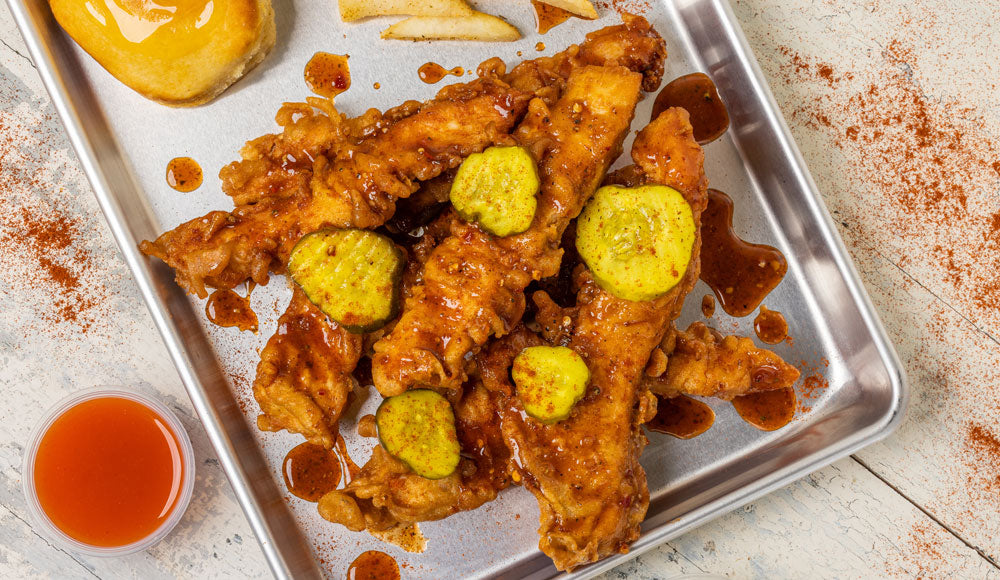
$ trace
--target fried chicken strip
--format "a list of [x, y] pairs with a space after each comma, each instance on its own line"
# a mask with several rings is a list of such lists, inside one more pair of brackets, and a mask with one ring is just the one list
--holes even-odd
[[396, 199], [408, 197], [417, 187], [416, 180], [427, 180], [457, 165], [470, 154], [504, 140], [521, 117], [531, 95], [492, 77], [444, 88], [435, 99], [370, 135], [354, 136], [341, 118], [338, 144], [312, 162], [312, 175], [308, 188], [296, 187], [289, 194], [262, 196], [229, 212], [217, 211], [185, 223], [159, 237], [155, 242], [142, 242], [142, 252], [161, 259], [174, 268], [178, 284], [191, 293], [204, 298], [206, 285], [229, 289], [249, 279], [265, 285], [271, 271], [281, 272], [293, 246], [303, 235], [327, 226], [368, 228], [380, 225], [393, 214]]
[[443, 479], [432, 480], [417, 475], [403, 463], [389, 454], [379, 445], [374, 448], [372, 456], [346, 488], [328, 493], [319, 501], [318, 510], [324, 518], [353, 530], [382, 530], [396, 525], [443, 519], [457, 512], [474, 509], [496, 498], [498, 492], [509, 485], [511, 472], [510, 453], [500, 434], [499, 421], [491, 395], [479, 384], [469, 385], [459, 401], [454, 404], [457, 431], [462, 451], [462, 459], [456, 471]]
[[452, 236], [435, 249], [425, 267], [424, 282], [404, 304], [403, 315], [391, 334], [374, 345], [373, 374], [376, 386], [384, 396], [396, 395], [417, 384], [456, 390], [466, 381], [465, 356], [492, 336], [507, 333], [520, 319], [525, 309], [524, 288], [532, 281], [557, 274], [562, 254], [559, 244], [564, 230], [597, 188], [611, 163], [618, 157], [640, 95], [641, 75], [626, 68], [587, 66], [572, 72], [562, 97], [550, 108], [539, 100], [532, 101], [525, 121], [514, 133], [516, 141], [533, 152], [539, 163], [541, 186], [535, 218], [527, 232], [503, 238], [492, 237], [473, 224], [463, 223], [454, 229]]
[[[525, 486], [537, 497], [541, 512], [539, 548], [563, 571], [624, 551], [636, 539], [649, 502], [645, 473], [637, 460], [647, 441], [639, 426], [655, 413], [655, 399], [641, 379], [651, 352], [661, 341], [671, 321], [678, 316], [684, 297], [698, 279], [700, 234], [694, 244], [692, 260], [681, 282], [663, 297], [643, 303], [619, 299], [598, 287], [587, 270], [580, 271], [575, 320], [569, 345], [586, 360], [592, 376], [586, 396], [577, 403], [568, 419], [549, 426], [525, 415], [517, 397], [509, 394], [500, 405], [502, 431], [512, 450]], [[668, 184], [682, 193], [691, 206], [700, 233], [700, 216], [706, 204], [707, 183], [703, 170], [703, 152], [694, 139], [686, 110], [670, 108], [639, 133], [631, 153], [644, 183]], [[502, 396], [506, 389], [494, 387]]]
[[700, 322], [695, 322], [685, 331], [669, 332], [659, 347], [665, 357], [665, 368], [650, 368], [663, 365], [650, 364], [643, 385], [655, 394], [665, 397], [688, 395], [719, 398], [728, 401], [741, 395], [790, 387], [799, 379], [800, 372], [772, 351], [756, 346], [751, 338], [735, 336], [724, 336]]

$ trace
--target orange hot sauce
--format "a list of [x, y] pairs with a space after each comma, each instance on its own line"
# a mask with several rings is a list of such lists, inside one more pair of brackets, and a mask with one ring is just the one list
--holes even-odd
[[34, 483], [41, 508], [56, 527], [78, 541], [92, 546], [111, 547], [125, 546], [149, 536], [166, 521], [179, 501], [185, 468], [177, 436], [158, 413], [136, 401], [110, 396], [83, 401], [57, 417], [41, 438], [34, 463]]

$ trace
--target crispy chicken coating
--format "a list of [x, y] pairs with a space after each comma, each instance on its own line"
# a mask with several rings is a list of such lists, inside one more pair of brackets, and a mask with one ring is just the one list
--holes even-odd
[[[512, 451], [525, 486], [537, 497], [541, 513], [539, 548], [562, 570], [568, 570], [624, 550], [636, 539], [649, 502], [645, 474], [638, 460], [647, 441], [639, 426], [655, 413], [655, 400], [641, 379], [651, 352], [662, 340], [671, 320], [678, 316], [684, 297], [698, 279], [700, 236], [696, 239], [692, 261], [681, 283], [661, 298], [641, 303], [620, 299], [599, 288], [586, 270], [580, 272], [574, 325], [568, 345], [584, 358], [592, 374], [587, 394], [574, 408], [568, 419], [549, 426], [525, 415], [516, 396], [508, 394], [499, 405], [503, 433]], [[703, 152], [694, 139], [686, 110], [670, 108], [639, 133], [631, 153], [642, 183], [668, 184], [681, 192], [692, 207], [696, 225], [700, 228], [700, 216], [706, 204], [707, 181], [703, 171]], [[514, 389], [498, 369], [492, 373], [499, 380], [485, 383], [502, 395]]]
[[499, 420], [490, 393], [479, 384], [472, 384], [454, 405], [457, 432], [463, 457], [456, 471], [444, 478], [433, 480], [418, 476], [403, 463], [389, 454], [380, 445], [374, 448], [372, 456], [346, 488], [329, 493], [320, 500], [318, 510], [324, 518], [354, 530], [383, 530], [395, 525], [442, 519], [460, 511], [470, 510], [496, 498], [499, 491], [510, 485], [511, 455], [500, 434]]
[[[262, 350], [253, 386], [254, 394], [262, 412], [257, 421], [259, 429], [267, 431], [285, 430], [303, 435], [309, 441], [330, 449], [336, 441], [339, 418], [349, 401], [349, 394], [356, 384], [352, 372], [373, 341], [382, 335], [382, 330], [364, 335], [351, 333], [332, 321], [310, 301], [302, 290], [293, 284], [293, 294], [284, 314], [279, 318], [277, 330]], [[457, 218], [449, 211], [424, 227], [423, 235], [407, 249], [409, 258], [403, 277], [403, 295], [408, 296], [419, 279], [423, 263], [439, 240], [447, 236], [450, 224]], [[429, 189], [436, 189], [439, 184], [429, 181]]]
[[[685, 331], [674, 331], [667, 334], [659, 348], [665, 356], [666, 368], [659, 369], [655, 363], [647, 366], [644, 386], [657, 395], [665, 397], [688, 395], [719, 398], [727, 401], [741, 395], [790, 387], [799, 379], [800, 372], [771, 351], [757, 346], [749, 337], [725, 336], [699, 322], [695, 322]], [[654, 354], [650, 361], [661, 359]]]
[[259, 429], [267, 431], [285, 430], [301, 434], [314, 443], [331, 448], [336, 440], [338, 420], [355, 382], [351, 374], [363, 352], [363, 336], [350, 333], [328, 319], [305, 295], [301, 289], [294, 287], [291, 302], [283, 315], [279, 318], [277, 331], [262, 350], [253, 389], [262, 412], [257, 421]]

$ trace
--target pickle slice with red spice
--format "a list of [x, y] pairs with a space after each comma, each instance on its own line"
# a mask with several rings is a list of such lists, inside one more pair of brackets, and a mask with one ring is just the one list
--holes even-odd
[[302, 289], [310, 300], [328, 316], [350, 332], [361, 333], [377, 330], [397, 315], [400, 302], [400, 284], [405, 263], [403, 252], [388, 238], [370, 231], [357, 229], [325, 229], [304, 236], [293, 248], [288, 265], [289, 275]]
[[583, 397], [590, 379], [589, 369], [580, 355], [568, 347], [535, 346], [526, 348], [515, 358], [511, 373], [517, 389], [517, 394], [527, 414], [545, 423], [553, 423], [566, 419], [570, 414], [574, 405]]
[[435, 391], [424, 389], [416, 389], [385, 399], [380, 405], [375, 416], [378, 437], [385, 450], [411, 468], [416, 474], [429, 479], [440, 479], [454, 472], [460, 460], [460, 446], [457, 435], [453, 410], [447, 399]]
[[576, 249], [601, 288], [622, 299], [633, 301], [652, 300], [666, 293], [683, 278], [691, 259], [696, 229], [690, 206], [679, 191], [663, 185], [646, 185], [633, 188], [606, 186], [599, 189], [584, 209], [577, 223]]
[[456, 174], [450, 193], [450, 201], [461, 217], [467, 221], [478, 223], [481, 228], [497, 236], [502, 237], [523, 232], [530, 227], [537, 208], [536, 195], [541, 187], [536, 162], [526, 148], [514, 146], [494, 146], [466, 158]]

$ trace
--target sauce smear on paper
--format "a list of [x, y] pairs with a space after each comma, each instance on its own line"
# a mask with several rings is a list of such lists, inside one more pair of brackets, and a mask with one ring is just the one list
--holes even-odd
[[168, 162], [166, 173], [166, 180], [169, 186], [177, 191], [187, 193], [195, 190], [203, 183], [203, 173], [199, 164], [193, 159], [189, 157], [177, 157]]
[[332, 98], [349, 89], [351, 84], [351, 79], [347, 55], [337, 55], [324, 52], [316, 52], [306, 65], [304, 72], [304, 79], [310, 90], [317, 94], [328, 98]]
[[397, 562], [389, 555], [381, 551], [371, 550], [363, 553], [351, 563], [346, 576], [348, 580], [400, 580], [400, 571]]
[[462, 76], [465, 72], [462, 67], [455, 67], [449, 70], [438, 64], [433, 62], [426, 62], [418, 68], [418, 75], [421, 81], [428, 84], [434, 84], [440, 81], [447, 75]]
[[777, 344], [785, 340], [788, 336], [788, 324], [781, 312], [770, 310], [765, 306], [761, 306], [758, 314], [754, 320], [754, 329], [759, 339], [768, 344]]
[[111, 547], [128, 545], [150, 535], [169, 517], [179, 498], [185, 469], [177, 436], [160, 415], [142, 403], [119, 397], [108, 396], [85, 401], [73, 406], [57, 418], [42, 437], [34, 464], [34, 482], [41, 507], [55, 526], [78, 541], [92, 546]]
[[240, 296], [230, 289], [218, 289], [211, 294], [206, 304], [206, 315], [212, 323], [224, 327], [236, 327], [243, 331], [257, 332], [258, 328], [258, 319], [255, 313], [251, 308], [249, 302], [249, 291], [246, 297]]
[[702, 216], [703, 225], [702, 230], [703, 239], [701, 259], [701, 278], [713, 291], [723, 309], [732, 316], [741, 317], [752, 313], [763, 300], [782, 280], [787, 270], [787, 262], [780, 251], [770, 246], [749, 243], [739, 238], [732, 229], [733, 202], [729, 195], [710, 188], [708, 205]]
[[683, 107], [689, 114], [694, 133], [694, 137], [699, 144], [707, 144], [724, 134], [729, 125], [729, 115], [719, 96], [714, 82], [704, 73], [694, 73], [677, 78], [666, 85], [657, 96], [654, 105], [651, 120], [656, 118], [665, 110], [672, 107]]
[[309, 502], [318, 502], [320, 498], [328, 492], [337, 489], [342, 477], [341, 464], [337, 455], [319, 445], [305, 441], [290, 450], [283, 461], [282, 472], [287, 489], [296, 496]]
[[647, 428], [654, 431], [668, 434], [681, 439], [689, 439], [701, 434], [708, 430], [714, 422], [715, 415], [711, 407], [695, 399], [682, 395], [676, 397], [668, 398], [658, 397], [658, 403], [656, 416], [646, 424]]
[[707, 294], [703, 296], [701, 304], [701, 309], [703, 316], [707, 318], [711, 318], [714, 314], [716, 305], [716, 301], [714, 296], [710, 294]]
[[786, 388], [749, 394], [733, 398], [732, 404], [740, 416], [747, 422], [761, 430], [772, 431], [780, 428], [788, 424], [794, 416], [796, 408], [796, 396], [793, 388]]
[[531, 0], [532, 7], [536, 18], [537, 32], [543, 35], [553, 28], [564, 22], [575, 15], [567, 10], [547, 4], [538, 0]]

